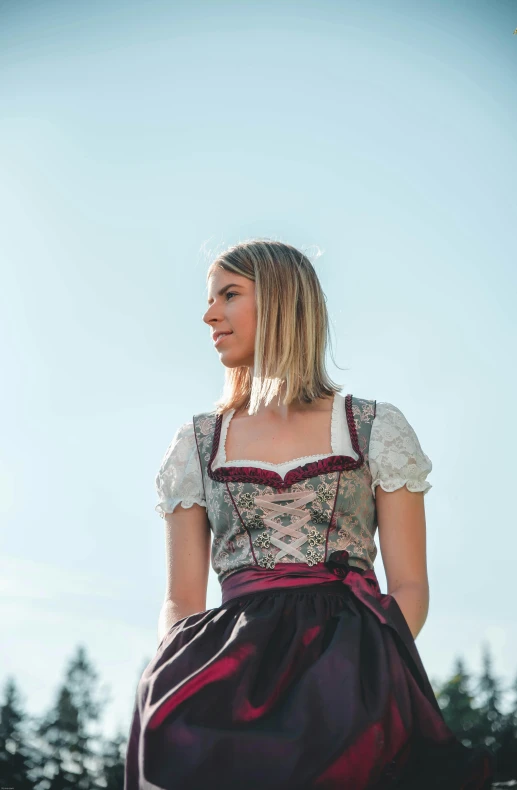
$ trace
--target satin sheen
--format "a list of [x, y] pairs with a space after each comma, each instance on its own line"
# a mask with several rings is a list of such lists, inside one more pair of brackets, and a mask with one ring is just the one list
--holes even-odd
[[257, 567], [236, 571], [222, 582], [222, 606], [185, 617], [170, 628], [139, 681], [126, 758], [124, 790], [193, 790], [197, 788], [223, 788], [227, 790], [381, 790], [488, 790], [493, 780], [496, 761], [489, 750], [466, 748], [447, 727], [407, 623], [394, 596], [381, 593], [375, 573], [348, 565], [348, 551], [335, 551], [324, 564], [278, 563], [273, 571]]

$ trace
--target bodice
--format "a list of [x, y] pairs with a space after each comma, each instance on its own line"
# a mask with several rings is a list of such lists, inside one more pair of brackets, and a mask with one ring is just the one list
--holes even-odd
[[279, 563], [305, 562], [309, 566], [326, 562], [330, 553], [344, 549], [348, 551], [351, 565], [367, 569], [372, 568], [377, 551], [373, 537], [377, 526], [375, 500], [372, 491], [372, 478], [368, 462], [369, 439], [377, 402], [347, 395], [341, 402], [344, 406], [354, 456], [333, 454], [292, 468], [283, 476], [274, 470], [252, 466], [223, 466], [213, 469], [219, 446], [223, 416], [213, 412], [195, 415], [193, 421], [208, 516], [212, 533], [212, 566], [221, 583], [229, 574], [246, 567], [257, 566], [273, 570]]

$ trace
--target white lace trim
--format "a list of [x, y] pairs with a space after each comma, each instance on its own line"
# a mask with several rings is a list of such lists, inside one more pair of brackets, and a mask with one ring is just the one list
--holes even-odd
[[[371, 491], [375, 497], [375, 487], [379, 484], [384, 491], [391, 492], [406, 485], [409, 490], [427, 492], [433, 486], [425, 479], [432, 469], [432, 463], [421, 447], [415, 432], [400, 410], [391, 403], [377, 402], [376, 416], [373, 420], [369, 448], [369, 464], [372, 477]], [[155, 509], [162, 518], [180, 503], [183, 508], [190, 508], [194, 503], [207, 507], [203, 492], [202, 478], [193, 425], [190, 420], [179, 428], [166, 451], [155, 480], [159, 501]], [[334, 400], [331, 422], [331, 447], [334, 455], [347, 455], [357, 458], [357, 453], [353, 450], [347, 422], [343, 396], [337, 393]], [[229, 466], [246, 466], [282, 471], [282, 476], [302, 462], [328, 457], [327, 453], [293, 459], [283, 464], [277, 464], [252, 460], [230, 461]], [[224, 426], [224, 416], [219, 449], [223, 451], [229, 418]]]
[[432, 486], [428, 481], [421, 483], [400, 478], [392, 480], [388, 483], [384, 483], [382, 480], [378, 479], [372, 482], [372, 491], [375, 496], [375, 488], [378, 484], [385, 492], [392, 492], [406, 485], [409, 491], [414, 492], [419, 492], [423, 491], [425, 495]]
[[191, 508], [194, 504], [198, 504], [201, 506], [206, 508], [206, 501], [199, 497], [192, 497], [181, 496], [170, 499], [166, 499], [159, 503], [154, 509], [163, 517], [168, 513], [173, 513], [177, 505], [180, 504], [182, 508], [186, 509]]
[[353, 448], [346, 415], [345, 397], [336, 392], [331, 424], [331, 445], [333, 450], [333, 454], [350, 456], [357, 460], [359, 456]]

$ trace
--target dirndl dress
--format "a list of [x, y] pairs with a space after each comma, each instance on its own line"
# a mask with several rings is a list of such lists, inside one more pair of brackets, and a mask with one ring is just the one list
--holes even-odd
[[[207, 787], [228, 790], [487, 790], [491, 787], [495, 771], [495, 757], [487, 748], [467, 748], [446, 725], [407, 622], [394, 596], [381, 593], [376, 574], [349, 551], [331, 546], [325, 558], [308, 562], [260, 561], [254, 550], [269, 546], [257, 522], [250, 495], [263, 504], [273, 487], [256, 481], [217, 480], [215, 473], [204, 481], [239, 510], [247, 507], [248, 523], [256, 523], [259, 535], [248, 534], [255, 562], [221, 574], [222, 605], [179, 619], [167, 632], [139, 681], [126, 753], [124, 790], [200, 790]], [[275, 487], [286, 500], [289, 494], [308, 496], [329, 484], [329, 477], [355, 473], [365, 465], [352, 466], [350, 457], [341, 470], [305, 469], [306, 476]], [[217, 425], [207, 425], [207, 415], [201, 415], [199, 439], [207, 438], [209, 452], [204, 453], [202, 440], [198, 445], [203, 473], [208, 472], [215, 452], [211, 439], [217, 440]], [[355, 416], [357, 432], [349, 421], [352, 437], [363, 462], [367, 446], [360, 442], [365, 410], [352, 411], [349, 399], [347, 415]], [[350, 490], [350, 479], [342, 489], [337, 482], [334, 500], [324, 496], [319, 503], [335, 508], [341, 492]], [[219, 512], [207, 491], [214, 519]], [[220, 570], [220, 555], [211, 554], [216, 568]], [[280, 525], [278, 508], [273, 523]], [[314, 519], [323, 530], [323, 519]], [[327, 526], [335, 523], [330, 513]]]

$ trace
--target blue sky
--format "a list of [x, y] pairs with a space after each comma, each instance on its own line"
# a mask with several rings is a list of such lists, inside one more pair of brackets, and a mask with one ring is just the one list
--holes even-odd
[[[21, 685], [29, 712], [40, 713], [51, 704], [66, 663], [82, 642], [113, 697], [104, 717], [106, 731], [128, 727], [139, 672], [156, 651], [158, 617], [165, 586], [164, 523], [155, 511], [155, 474], [175, 430], [195, 413], [210, 410], [221, 391], [224, 371], [201, 318], [206, 306], [205, 271], [217, 251], [246, 238], [275, 238], [300, 247], [312, 257], [328, 300], [334, 342], [328, 370], [346, 393], [396, 404], [411, 423], [433, 464], [426, 504], [431, 612], [416, 643], [431, 679], [447, 677], [458, 654], [474, 674], [480, 669], [482, 641], [490, 643], [497, 673], [508, 682], [517, 674], [513, 572], [517, 545], [513, 511], [515, 358], [516, 107], [517, 9], [509, 2], [307, 2], [25, 2], [0, 3], [0, 183], [2, 286], [0, 293], [2, 441], [0, 451], [2, 681], [12, 673]], [[211, 571], [207, 606], [220, 605], [218, 581]], [[374, 569], [386, 591], [380, 552]]]

